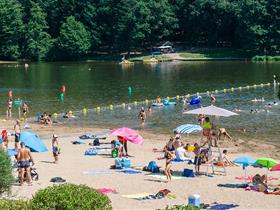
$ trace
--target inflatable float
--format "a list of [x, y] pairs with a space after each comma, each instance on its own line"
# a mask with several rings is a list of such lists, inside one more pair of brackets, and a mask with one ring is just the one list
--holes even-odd
[[188, 103], [191, 105], [196, 105], [200, 103], [201, 101], [199, 97], [195, 98], [192, 98], [190, 102]]
[[152, 103], [152, 106], [158, 106], [156, 107], [164, 106], [164, 104], [162, 103]]
[[250, 100], [253, 102], [264, 102], [265, 101], [264, 98], [258, 99], [254, 98], [256, 99]]
[[174, 101], [170, 101], [165, 99], [165, 101], [164, 99], [162, 103], [165, 105], [176, 105], [176, 102]]

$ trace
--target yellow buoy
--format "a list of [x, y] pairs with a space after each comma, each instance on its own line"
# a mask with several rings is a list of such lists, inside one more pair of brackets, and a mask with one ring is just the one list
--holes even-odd
[[257, 87], [257, 85], [255, 83], [254, 86], [255, 90]]
[[190, 98], [190, 94], [187, 94], [187, 97]]
[[100, 107], [98, 107], [96, 108], [97, 112], [100, 112]]
[[234, 88], [232, 86], [231, 91], [234, 92]]
[[180, 96], [178, 95], [177, 94], [176, 99], [179, 100]]
[[113, 110], [113, 105], [110, 105], [109, 108], [111, 110]]
[[218, 92], [218, 90], [215, 90], [216, 95]]
[[57, 118], [58, 114], [56, 113], [53, 114], [54, 118]]
[[125, 107], [125, 103], [122, 103], [122, 106]]
[[168, 102], [170, 99], [169, 95], [167, 98]]
[[195, 94], [198, 96], [201, 94], [198, 92]]
[[242, 91], [242, 87], [239, 87], [239, 90]]
[[248, 84], [246, 87], [249, 91], [250, 87]]
[[264, 85], [262, 82], [260, 85], [263, 89]]
[[272, 85], [270, 84], [272, 83], [267, 83], [268, 86]]
[[84, 113], [82, 114], [87, 114], [87, 109], [85, 108], [83, 108], [82, 112]]
[[148, 100], [147, 98], [145, 101], [145, 102], [147, 105], [149, 101]]
[[207, 93], [208, 96], [210, 92], [209, 91], [205, 92]]
[[134, 101], [134, 105], [137, 106], [137, 101]]
[[224, 93], [228, 92], [227, 91], [227, 89], [224, 89]]

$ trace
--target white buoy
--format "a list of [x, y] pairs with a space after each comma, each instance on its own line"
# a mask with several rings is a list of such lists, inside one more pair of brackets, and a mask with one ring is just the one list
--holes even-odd
[[26, 62], [24, 65], [25, 68], [28, 68], [29, 66]]

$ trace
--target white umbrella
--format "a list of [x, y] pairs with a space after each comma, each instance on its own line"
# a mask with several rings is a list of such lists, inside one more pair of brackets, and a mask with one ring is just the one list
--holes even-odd
[[209, 106], [200, 108], [192, 110], [185, 112], [183, 113], [186, 114], [200, 114], [216, 116], [222, 116], [227, 117], [231, 116], [238, 115], [238, 114], [228, 110], [214, 106], [215, 105], [211, 105]]

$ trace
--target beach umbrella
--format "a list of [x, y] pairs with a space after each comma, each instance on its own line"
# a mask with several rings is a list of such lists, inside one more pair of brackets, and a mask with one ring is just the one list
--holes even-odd
[[244, 174], [245, 172], [244, 179], [245, 177], [245, 182], [246, 184], [246, 167], [255, 163], [257, 161], [253, 158], [248, 156], [243, 156], [239, 157], [232, 161], [235, 163], [240, 164], [243, 166]]
[[20, 133], [20, 141], [25, 143], [26, 146], [33, 152], [44, 152], [48, 151], [45, 145], [39, 137], [38, 135], [30, 131], [24, 131]]
[[256, 161], [256, 163], [257, 163], [269, 169], [270, 169], [278, 164], [277, 161], [271, 158], [267, 158], [263, 157], [262, 158], [258, 158]]
[[271, 168], [271, 171], [280, 171], [280, 164], [279, 164], [275, 165], [275, 166]]
[[121, 127], [123, 128], [118, 128], [111, 131], [111, 135], [117, 136], [121, 136], [122, 137], [126, 140], [130, 142], [135, 144], [139, 144], [142, 145], [144, 141], [143, 137], [140, 135], [134, 130], [126, 127]]
[[199, 108], [197, 109], [184, 112], [184, 114], [201, 114], [213, 116], [220, 116], [227, 117], [231, 116], [238, 115], [238, 114], [228, 110], [214, 106], [215, 105], [210, 105], [210, 106]]
[[202, 129], [202, 127], [198, 125], [194, 124], [184, 124], [179, 126], [173, 130], [174, 132], [182, 134], [186, 133], [188, 134], [194, 132], [200, 132]]

